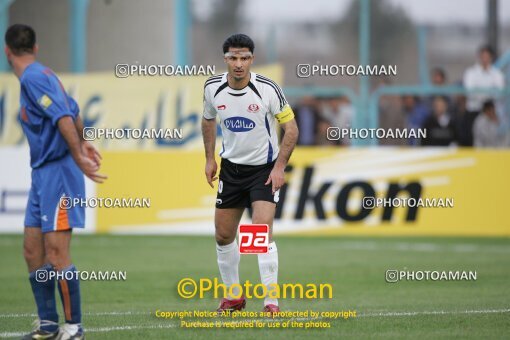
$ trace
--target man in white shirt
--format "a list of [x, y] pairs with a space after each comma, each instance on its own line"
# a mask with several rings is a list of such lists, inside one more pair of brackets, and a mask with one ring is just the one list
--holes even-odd
[[[220, 154], [221, 160], [215, 215], [215, 233], [218, 264], [223, 283], [232, 293], [221, 301], [218, 312], [241, 310], [246, 306], [246, 300], [239, 290], [239, 269], [240, 253], [236, 240], [238, 225], [246, 207], [251, 207], [253, 211], [252, 220], [254, 224], [267, 224], [269, 228], [269, 238], [268, 253], [258, 255], [258, 261], [261, 281], [269, 290], [277, 284], [278, 268], [278, 255], [276, 245], [272, 238], [272, 227], [279, 196], [279, 190], [284, 184], [284, 171], [298, 138], [298, 130], [293, 112], [286, 100], [280, 87], [270, 79], [249, 71], [253, 61], [254, 44], [250, 37], [243, 34], [235, 34], [226, 39], [223, 45], [224, 58], [229, 72], [209, 78], [204, 84], [204, 110], [202, 122], [202, 129], [206, 158], [205, 175], [210, 187], [216, 178], [217, 166], [214, 155], [217, 125], [216, 118], [219, 117], [223, 138]], [[264, 300], [264, 311], [273, 314], [279, 312], [278, 299], [267, 297]], [[284, 132], [281, 144], [278, 143], [277, 122]]]
[[[466, 89], [480, 89], [484, 88], [503, 89], [505, 84], [503, 73], [492, 65], [494, 57], [494, 52], [490, 46], [483, 46], [479, 51], [479, 62], [466, 70], [463, 79], [463, 84]], [[467, 104], [467, 110], [470, 112], [480, 112], [484, 102], [491, 99], [495, 100], [496, 96], [489, 94], [469, 94]]]

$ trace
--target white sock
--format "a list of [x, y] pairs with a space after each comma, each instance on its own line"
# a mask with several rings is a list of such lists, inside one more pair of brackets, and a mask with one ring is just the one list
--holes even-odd
[[220, 272], [222, 280], [228, 290], [227, 293], [228, 297], [227, 298], [231, 300], [240, 298], [239, 295], [240, 294], [239, 287], [234, 287], [232, 291], [233, 295], [231, 297], [228, 292], [233, 284], [239, 284], [239, 269], [240, 255], [236, 239], [231, 244], [223, 246], [216, 244], [217, 255], [217, 259]]
[[[258, 255], [258, 261], [261, 280], [261, 283], [265, 285], [268, 292], [273, 289], [269, 284], [277, 284], [278, 272], [278, 257], [277, 248], [275, 242], [270, 242], [268, 249], [268, 253]], [[264, 300], [264, 305], [273, 304], [278, 306], [278, 300], [274, 298], [266, 297]]]

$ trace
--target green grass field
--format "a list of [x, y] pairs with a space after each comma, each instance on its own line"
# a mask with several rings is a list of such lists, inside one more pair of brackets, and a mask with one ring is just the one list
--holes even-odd
[[[211, 297], [203, 299], [181, 299], [176, 292], [177, 282], [183, 278], [218, 277], [214, 240], [210, 237], [154, 236], [124, 236], [78, 235], [73, 241], [73, 259], [79, 270], [121, 270], [127, 272], [127, 281], [109, 282], [87, 281], [82, 283], [83, 322], [88, 339], [184, 339], [223, 338], [235, 336], [248, 339], [263, 338], [294, 339], [351, 337], [356, 338], [479, 338], [491, 339], [508, 338], [510, 331], [510, 238], [408, 238], [386, 237], [380, 238], [358, 237], [280, 237], [276, 239], [279, 251], [280, 269], [280, 283], [329, 283], [333, 285], [333, 299], [313, 300], [295, 299], [279, 300], [283, 310], [301, 310], [328, 311], [357, 310], [357, 318], [333, 320], [329, 329], [183, 329], [178, 320], [157, 318], [154, 311], [214, 310], [218, 302]], [[18, 235], [1, 235], [0, 240], [0, 337], [18, 337], [31, 329], [31, 323], [35, 318], [35, 309], [22, 254], [22, 237]], [[466, 270], [477, 271], [477, 281], [410, 281], [391, 283], [385, 282], [385, 273], [387, 269], [428, 270]], [[256, 256], [246, 255], [241, 258], [241, 279], [257, 283], [259, 278]], [[263, 306], [262, 300], [249, 300], [247, 311], [260, 311]]]

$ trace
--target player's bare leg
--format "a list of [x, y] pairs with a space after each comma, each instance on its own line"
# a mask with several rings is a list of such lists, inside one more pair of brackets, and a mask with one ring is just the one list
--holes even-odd
[[52, 265], [54, 269], [58, 270], [62, 270], [71, 265], [71, 261], [69, 249], [70, 247], [71, 236], [72, 234], [70, 229], [65, 231], [51, 232], [44, 234], [44, 242], [46, 253], [46, 258], [48, 262]]
[[72, 263], [70, 253], [70, 247], [72, 232], [71, 230], [49, 232], [44, 235], [44, 240], [46, 256], [47, 261], [52, 265], [57, 274], [58, 287], [63, 306], [65, 321], [65, 325], [61, 327], [60, 333], [58, 339], [80, 339], [84, 338], [83, 331], [81, 325], [81, 303], [79, 283], [79, 279], [76, 268]]
[[235, 240], [239, 223], [245, 208], [228, 208], [226, 209], [216, 209], [215, 214], [215, 236], [217, 244], [221, 246], [229, 245]]
[[45, 263], [45, 257], [43, 235], [40, 227], [25, 227], [24, 230], [24, 256], [29, 272], [32, 272], [42, 267]]
[[[239, 268], [240, 256], [236, 239], [237, 229], [244, 210], [244, 208], [229, 208], [227, 209], [216, 209], [215, 216], [215, 233], [218, 265], [223, 282], [228, 290], [234, 284], [239, 284]], [[234, 287], [231, 295], [221, 300], [218, 312], [229, 310], [240, 310], [244, 308], [246, 303], [244, 297], [240, 297], [240, 290]]]
[[269, 227], [269, 243], [273, 242], [272, 241], [272, 232], [273, 222], [276, 210], [276, 204], [266, 201], [256, 201], [252, 203], [253, 212], [252, 221], [253, 224], [267, 224]]
[[[276, 204], [266, 201], [256, 201], [252, 203], [253, 213], [252, 222], [255, 224], [267, 224], [269, 227], [269, 242], [268, 253], [258, 255], [258, 260], [261, 282], [263, 284], [267, 287], [267, 291], [271, 291], [271, 284], [277, 284], [278, 272], [278, 256], [276, 244], [272, 239], [272, 229], [274, 217], [275, 216]], [[264, 300], [264, 311], [272, 313], [279, 311], [278, 300], [274, 298], [266, 297]]]

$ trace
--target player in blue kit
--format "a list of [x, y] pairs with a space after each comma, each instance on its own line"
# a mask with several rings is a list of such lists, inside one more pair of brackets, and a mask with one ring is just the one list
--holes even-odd
[[[37, 325], [34, 331], [27, 335], [22, 339], [84, 339], [84, 334], [81, 323], [80, 289], [77, 275], [66, 275], [67, 272], [76, 272], [76, 267], [71, 263], [70, 246], [72, 228], [84, 228], [84, 208], [79, 206], [71, 207], [61, 207], [61, 197], [85, 198], [84, 174], [92, 180], [100, 183], [107, 177], [97, 173], [101, 157], [97, 150], [89, 143], [83, 140], [83, 125], [77, 104], [65, 91], [58, 77], [48, 68], [36, 61], [37, 49], [35, 31], [27, 25], [16, 24], [9, 27], [5, 35], [5, 52], [9, 63], [20, 82], [20, 107], [19, 120], [29, 143], [32, 169], [32, 182], [27, 205], [24, 226], [24, 255], [29, 271], [29, 279], [37, 307], [38, 315]], [[65, 316], [65, 324], [59, 328], [55, 297], [55, 286], [57, 282]]]

